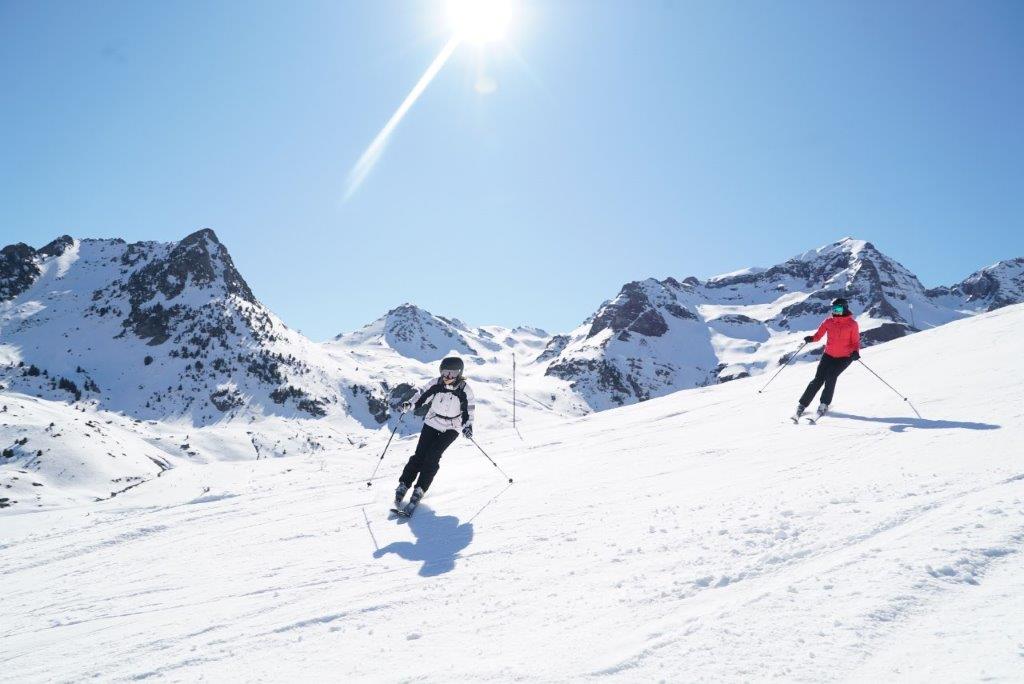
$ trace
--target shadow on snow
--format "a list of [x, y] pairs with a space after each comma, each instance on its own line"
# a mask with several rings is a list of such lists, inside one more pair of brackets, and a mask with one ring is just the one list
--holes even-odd
[[890, 424], [890, 430], [897, 432], [904, 432], [907, 428], [930, 429], [954, 429], [987, 430], [1000, 429], [1000, 425], [976, 422], [924, 419], [913, 417], [871, 417], [835, 412], [829, 412], [829, 417], [877, 423]]
[[471, 522], [461, 524], [456, 516], [439, 516], [431, 509], [421, 505], [407, 523], [416, 539], [416, 543], [406, 542], [395, 542], [375, 551], [374, 558], [380, 558], [389, 553], [394, 553], [406, 560], [423, 562], [418, 575], [429, 577], [449, 572], [454, 569], [456, 559], [461, 551], [468, 547], [473, 538], [473, 526]]

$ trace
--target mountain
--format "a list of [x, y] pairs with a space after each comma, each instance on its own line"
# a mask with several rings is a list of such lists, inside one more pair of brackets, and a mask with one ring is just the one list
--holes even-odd
[[328, 360], [323, 348], [290, 329], [258, 301], [213, 231], [204, 228], [175, 243], [140, 242], [129, 244], [119, 239], [75, 239], [65, 235], [37, 251], [22, 243], [3, 248], [0, 259], [0, 378], [13, 390], [40, 397], [88, 402], [141, 419], [187, 419], [198, 426], [231, 417], [268, 415], [315, 418], [334, 413], [353, 417], [360, 426], [375, 426], [386, 419], [380, 408], [383, 389], [363, 385], [356, 372]]
[[[531, 327], [472, 326], [405, 302], [357, 331], [340, 334], [327, 343], [313, 342], [287, 326], [259, 301], [212, 230], [202, 229], [175, 243], [80, 240], [64, 235], [38, 250], [21, 243], [0, 249], [0, 378], [11, 390], [42, 398], [89, 404], [140, 419], [179, 420], [198, 426], [234, 420], [338, 418], [342, 430], [355, 441], [384, 426], [411, 433], [414, 421], [401, 424], [390, 408], [435, 374], [438, 361], [451, 353], [464, 357], [482, 406], [481, 425], [505, 426], [511, 423], [513, 363], [516, 375], [516, 415], [577, 415], [771, 371], [789, 359], [828, 313], [831, 299], [845, 295], [857, 317], [866, 347], [1024, 299], [1024, 258], [997, 263], [950, 287], [926, 289], [913, 273], [866, 241], [848, 238], [800, 254], [770, 268], [748, 268], [702, 281], [694, 277], [629, 282], [572, 332], [554, 335]], [[820, 344], [800, 352], [805, 359], [821, 353]]]
[[440, 360], [449, 355], [477, 355], [477, 350], [468, 342], [466, 326], [456, 319], [448, 319], [434, 315], [414, 305], [407, 303], [389, 311], [382, 317], [353, 333], [343, 333], [336, 336], [333, 340], [343, 346], [373, 348], [388, 348], [405, 357], [426, 363]]
[[[342, 361], [364, 373], [368, 383], [385, 388], [388, 403], [397, 404], [409, 397], [417, 387], [438, 376], [438, 361], [449, 355], [458, 355], [464, 359], [479, 404], [487, 408], [478, 415], [478, 424], [497, 427], [510, 425], [512, 414], [512, 389], [513, 363], [519, 383], [517, 387], [517, 404], [520, 418], [531, 411], [555, 412], [560, 415], [577, 415], [590, 410], [566, 384], [543, 373], [563, 337], [553, 337], [543, 330], [528, 326], [509, 328], [491, 325], [472, 328], [459, 320], [436, 315], [409, 302], [389, 311], [385, 315], [354, 332], [339, 334], [322, 346], [332, 359]], [[418, 430], [414, 421], [399, 428], [404, 435]], [[398, 417], [391, 415], [390, 426], [395, 427]]]
[[[352, 446], [270, 460], [181, 465], [108, 501], [17, 515], [19, 504], [0, 513], [3, 680], [13, 682], [137, 681], [542, 682], [889, 682], [1020, 682], [1024, 624], [1024, 469], [1019, 452], [1024, 440], [1024, 374], [1019, 343], [1024, 307], [1015, 305], [873, 347], [869, 364], [910, 396], [923, 418], [863, 368], [852, 367], [841, 380], [835, 413], [818, 427], [790, 425], [780, 413], [814, 370], [808, 365], [793, 367], [759, 397], [760, 377], [681, 392], [620, 409], [531, 425], [522, 439], [509, 429], [476, 436], [492, 458], [516, 481], [511, 485], [468, 441], [459, 439], [445, 455], [437, 478], [414, 516], [400, 525], [387, 518], [391, 487], [416, 440], [396, 437], [371, 489], [364, 485], [388, 437], [381, 431], [370, 450]], [[48, 473], [29, 472], [15, 483], [31, 496], [56, 488]], [[956, 372], [955, 382], [921, 359], [938, 359]]]
[[572, 333], [561, 351], [548, 365], [545, 374], [567, 381], [592, 409], [598, 410], [663, 395], [680, 388], [704, 385], [712, 380], [718, 362], [704, 320], [698, 315], [696, 305], [701, 299], [691, 283], [680, 283], [670, 279], [662, 282], [650, 280], [626, 284], [616, 298], [606, 303], [582, 326]]
[[1024, 301], [1024, 257], [999, 262], [976, 272], [960, 282], [950, 287], [940, 287], [928, 291], [928, 296], [933, 300], [947, 307], [972, 312], [992, 311], [1005, 306]]
[[[567, 381], [591, 409], [598, 410], [649, 399], [682, 389], [731, 380], [768, 371], [790, 359], [805, 335], [811, 333], [828, 314], [832, 299], [847, 297], [860, 325], [866, 347], [1024, 299], [1022, 259], [1001, 263], [980, 272], [951, 288], [926, 289], [913, 273], [866, 241], [846, 238], [809, 251], [769, 268], [750, 268], [701, 281], [694, 277], [627, 283], [613, 300], [605, 303], [572, 334], [559, 352], [552, 355], [544, 373]], [[821, 354], [820, 345], [802, 355]]]

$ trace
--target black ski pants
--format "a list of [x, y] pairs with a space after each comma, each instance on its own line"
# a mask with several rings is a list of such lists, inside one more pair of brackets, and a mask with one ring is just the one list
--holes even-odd
[[425, 424], [421, 432], [416, 449], [406, 465], [400, 477], [401, 482], [411, 487], [418, 474], [416, 485], [427, 491], [439, 468], [439, 462], [444, 451], [452, 444], [459, 434], [456, 430], [439, 431]]
[[839, 375], [849, 367], [853, 360], [850, 356], [838, 358], [823, 354], [818, 366], [814, 377], [799, 400], [800, 404], [805, 407], [809, 406], [820, 389], [825, 386], [821, 396], [821, 403], [828, 405], [832, 404], [833, 395]]

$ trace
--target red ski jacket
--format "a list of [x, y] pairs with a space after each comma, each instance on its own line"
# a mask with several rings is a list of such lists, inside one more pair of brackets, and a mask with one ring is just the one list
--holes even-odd
[[818, 341], [827, 334], [827, 340], [824, 353], [835, 358], [844, 358], [849, 356], [860, 349], [859, 327], [853, 316], [839, 316], [828, 318], [822, 323], [813, 337], [814, 341]]

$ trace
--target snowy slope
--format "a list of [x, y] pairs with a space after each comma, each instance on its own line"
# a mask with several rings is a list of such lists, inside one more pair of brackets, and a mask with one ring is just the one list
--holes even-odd
[[168, 451], [140, 437], [130, 426], [131, 421], [115, 415], [99, 415], [56, 402], [49, 402], [21, 395], [0, 392], [0, 508], [54, 507], [112, 496], [118, 492], [159, 476], [185, 455], [176, 444]]
[[385, 438], [365, 450], [332, 450], [288, 458], [179, 467], [108, 502], [5, 517], [0, 537], [2, 673], [10, 681], [102, 679], [416, 681], [557, 681], [609, 678], [617, 681], [878, 680], [1020, 681], [1024, 656], [1024, 576], [1019, 572], [1024, 542], [1024, 372], [1015, 335], [1024, 323], [1024, 306], [1012, 306], [903, 338], [865, 352], [864, 361], [913, 399], [924, 420], [859, 365], [842, 377], [833, 416], [815, 427], [790, 425], [784, 418], [814, 368], [797, 363], [759, 397], [757, 378], [710, 386], [579, 418], [538, 417], [523, 436], [482, 431], [478, 439], [517, 482], [509, 487], [479, 453], [460, 439], [445, 456], [435, 485], [412, 521], [401, 525], [384, 518], [390, 489], [413, 440], [395, 444], [373, 489], [364, 485]]
[[[513, 432], [512, 375], [517, 378], [515, 416], [520, 427], [556, 416], [577, 416], [697, 387], [773, 371], [790, 357], [825, 314], [831, 298], [841, 293], [851, 299], [868, 345], [1001, 306], [1024, 297], [1020, 259], [994, 264], [952, 287], [925, 291], [914, 275], [866, 242], [849, 238], [807, 252], [771, 268], [749, 268], [702, 282], [694, 278], [631, 282], [574, 331], [556, 336], [532, 327], [471, 326], [406, 303], [360, 329], [317, 344], [291, 329], [258, 301], [213, 231], [204, 228], [175, 243], [78, 240], [66, 235], [37, 250], [21, 243], [0, 249], [0, 398], [9, 393], [25, 404], [10, 428], [29, 431], [53, 422], [49, 414], [83, 416], [95, 424], [124, 426], [107, 450], [79, 449], [83, 435], [73, 430], [50, 430], [43, 458], [7, 464], [0, 460], [0, 481], [55, 469], [65, 475], [12, 500], [37, 509], [90, 500], [117, 490], [119, 483], [156, 477], [155, 461], [130, 445], [155, 431], [162, 435], [158, 450], [173, 441], [190, 462], [316, 452], [342, 445], [365, 445], [396, 428], [404, 437], [417, 431], [389, 408], [437, 373], [437, 362], [449, 353], [463, 356], [480, 406], [478, 428]], [[805, 349], [804, 360], [820, 353], [820, 344]], [[110, 461], [119, 449], [135, 456]]]

